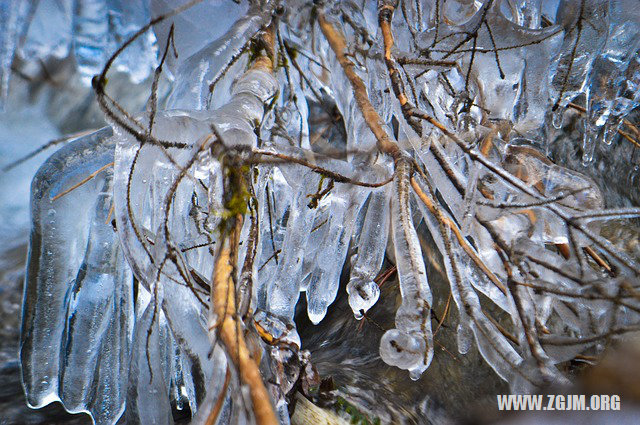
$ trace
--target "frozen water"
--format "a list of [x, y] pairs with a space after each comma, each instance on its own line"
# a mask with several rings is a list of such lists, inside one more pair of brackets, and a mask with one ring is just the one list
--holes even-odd
[[[416, 380], [428, 369], [434, 355], [434, 333], [449, 319], [461, 355], [476, 350], [514, 392], [524, 392], [548, 382], [567, 382], [557, 365], [579, 355], [598, 356], [606, 339], [638, 327], [640, 306], [627, 288], [639, 275], [635, 198], [610, 195], [604, 186], [601, 148], [615, 150], [615, 161], [631, 160], [638, 129], [630, 124], [640, 100], [638, 9], [618, 0], [408, 2], [400, 14], [395, 1], [366, 1], [360, 10], [345, 2], [259, 2], [210, 1], [156, 24], [120, 54], [114, 65], [138, 83], [148, 76], [165, 50], [172, 92], [144, 112], [113, 109], [110, 126], [70, 144], [50, 157], [32, 182], [31, 244], [24, 303], [21, 355], [24, 383], [30, 406], [41, 406], [59, 398], [70, 412], [88, 411], [98, 425], [115, 423], [121, 416], [130, 422], [173, 424], [171, 409], [191, 409], [197, 423], [209, 423], [206, 414], [219, 404], [221, 422], [242, 423], [254, 421], [248, 387], [234, 357], [218, 339], [212, 293], [215, 260], [235, 218], [243, 216], [238, 244], [233, 248], [239, 323], [252, 356], [257, 359], [279, 415], [287, 423], [287, 394], [301, 378], [302, 342], [296, 326], [300, 293], [305, 292], [306, 314], [314, 325], [324, 321], [343, 284], [354, 316], [361, 320], [379, 308], [381, 268], [396, 266], [400, 301], [379, 342], [380, 359]], [[12, 60], [16, 65], [72, 55], [85, 83], [101, 70], [110, 53], [153, 17], [170, 12], [182, 2], [101, 0], [44, 2], [11, 1], [0, 9], [0, 20], [7, 29], [0, 39], [0, 94], [5, 92]], [[320, 13], [346, 40], [347, 74], [316, 21]], [[436, 318], [436, 307], [450, 294], [456, 318]], [[446, 294], [433, 290], [431, 274], [440, 270], [449, 280]], [[400, 148], [392, 157], [379, 148], [381, 131]], [[392, 47], [378, 17], [392, 19]], [[432, 240], [438, 253], [424, 250]], [[619, 174], [632, 170], [627, 161]]]
[[[65, 192], [87, 174], [112, 163], [114, 144], [110, 141], [111, 129], [105, 129], [65, 147], [43, 164], [32, 185], [32, 220], [31, 247], [23, 316], [21, 357], [23, 364], [23, 377], [31, 406], [43, 406], [53, 397], [59, 397], [70, 411], [88, 411], [102, 423], [110, 423], [122, 413], [124, 406], [124, 392], [121, 383], [127, 375], [129, 350], [133, 326], [132, 278], [130, 268], [123, 260], [116, 234], [106, 219], [112, 202], [112, 169], [106, 169], [90, 182], [67, 194]], [[86, 205], [82, 214], [68, 214], [78, 205]], [[101, 396], [95, 399], [93, 387], [101, 388]], [[44, 275], [37, 270], [49, 270]], [[96, 376], [95, 370], [103, 371]]]
[[26, 19], [33, 6], [30, 2], [19, 0], [12, 0], [1, 3], [0, 7], [0, 24], [3, 29], [0, 39], [0, 107], [4, 107], [4, 101], [8, 93], [9, 85], [9, 81], [11, 74], [11, 66], [13, 62], [14, 54], [20, 38], [24, 33], [26, 25]]
[[388, 190], [379, 190], [372, 193], [367, 208], [362, 229], [358, 237], [358, 251], [355, 263], [352, 266], [351, 277], [346, 289], [349, 294], [349, 303], [356, 317], [360, 318], [377, 302], [380, 292], [377, 284], [373, 281], [381, 268], [387, 244], [388, 233], [389, 197]]

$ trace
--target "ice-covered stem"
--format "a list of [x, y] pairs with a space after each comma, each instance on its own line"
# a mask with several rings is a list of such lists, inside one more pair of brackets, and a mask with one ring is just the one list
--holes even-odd
[[273, 23], [267, 27], [258, 38], [258, 44], [264, 51], [264, 53], [258, 56], [254, 61], [250, 68], [255, 70], [260, 69], [272, 73], [274, 64], [275, 52], [275, 23]]
[[[254, 280], [254, 262], [256, 257], [259, 234], [259, 226], [257, 214], [257, 202], [250, 201], [250, 212], [249, 216], [250, 224], [250, 228], [247, 243], [247, 249], [239, 279], [237, 291], [239, 297], [238, 313], [243, 320], [249, 312], [251, 304]], [[252, 190], [251, 196], [255, 199], [255, 195]]]
[[[455, 236], [458, 242], [467, 254], [485, 275], [506, 295], [507, 291], [505, 286], [485, 264], [478, 256], [467, 240], [465, 239], [457, 225], [448, 217], [442, 216], [442, 222]], [[426, 195], [413, 177], [411, 180], [411, 186], [418, 197], [429, 210], [432, 214], [436, 215], [436, 207], [433, 200]]]
[[[407, 100], [391, 51], [393, 44], [393, 35], [391, 29], [391, 22], [397, 1], [391, 0], [379, 0], [379, 23], [385, 45], [385, 59], [394, 92], [400, 103], [405, 120], [409, 123], [417, 134], [422, 135], [421, 119], [426, 121], [437, 128], [467, 154], [472, 161], [480, 164], [497, 177], [522, 193], [531, 197], [538, 201], [547, 201], [545, 197], [525, 185], [522, 181], [488, 159], [477, 149], [463, 140], [432, 116], [420, 110]], [[610, 256], [635, 274], [640, 276], [640, 266], [633, 260], [618, 252], [611, 243], [584, 225], [553, 203], [543, 205], [546, 209], [565, 223], [569, 227], [588, 239]], [[429, 149], [434, 155], [436, 159], [458, 191], [462, 194], [465, 189], [456, 177], [439, 147], [435, 143], [431, 143]], [[486, 226], [486, 221], [480, 223], [491, 233], [498, 246], [506, 252], [511, 251], [503, 246], [499, 237]]]
[[[420, 114], [416, 107], [409, 101], [405, 93], [402, 80], [391, 51], [394, 41], [391, 25], [394, 12], [398, 2], [394, 0], [379, 0], [378, 5], [378, 22], [383, 38], [385, 63], [394, 93], [401, 107], [402, 112], [405, 119], [418, 135], [422, 135], [422, 125], [417, 118], [424, 119], [439, 129], [449, 137], [456, 137], [441, 123], [426, 114]], [[467, 254], [480, 269], [503, 293], [507, 293], [505, 286], [485, 264], [478, 256], [468, 242], [463, 236], [458, 227], [453, 221], [447, 218], [443, 218], [443, 224], [451, 230]], [[429, 149], [456, 188], [465, 191], [463, 184], [458, 180], [440, 148], [435, 143], [431, 143]], [[418, 195], [433, 214], [435, 209], [433, 201], [425, 195], [413, 180], [412, 186]], [[416, 166], [417, 170], [421, 169]]]
[[378, 3], [378, 20], [381, 31], [383, 37], [385, 66], [386, 64], [389, 76], [392, 83], [392, 88], [402, 108], [408, 105], [408, 100], [402, 88], [402, 81], [399, 73], [395, 65], [395, 62], [391, 54], [391, 50], [394, 44], [394, 40], [391, 28], [391, 22], [394, 10], [399, 2], [396, 0], [380, 0]]
[[511, 266], [505, 253], [498, 251], [501, 257], [503, 264], [508, 276], [507, 281], [520, 321], [531, 353], [537, 363], [539, 369], [545, 378], [552, 378], [553, 374], [552, 370], [555, 369], [549, 358], [544, 351], [538, 338], [535, 326], [535, 308], [526, 288], [518, 284], [514, 281]]
[[[461, 318], [460, 326], [473, 331], [479, 349], [499, 375], [508, 380], [507, 376], [518, 376], [525, 381], [531, 383], [531, 378], [519, 368], [522, 363], [522, 359], [505, 340], [505, 335], [509, 340], [515, 341], [505, 334], [498, 323], [488, 318], [482, 310], [478, 297], [467, 276], [461, 274], [452, 243], [447, 234], [448, 233], [444, 213], [437, 204], [432, 204], [432, 212], [437, 224], [429, 225], [431, 233], [436, 236], [436, 243], [440, 242], [441, 250], [445, 253], [444, 260], [451, 287], [451, 292], [457, 304]], [[412, 186], [422, 201], [429, 200], [434, 197], [434, 189], [426, 179], [422, 182], [428, 190], [429, 196], [422, 189], [417, 179], [413, 179]], [[502, 367], [496, 368], [500, 364], [505, 364], [506, 368]]]
[[[394, 39], [391, 27], [391, 23], [395, 9], [397, 5], [397, 0], [380, 0], [378, 3], [378, 22], [383, 36], [385, 65], [386, 65], [394, 93], [400, 104], [405, 119], [418, 135], [422, 135], [422, 128], [420, 123], [415, 116], [416, 107], [407, 99], [401, 77], [391, 52], [394, 43]], [[442, 155], [432, 143], [430, 149], [447, 174], [451, 176], [453, 173], [450, 168], [445, 163], [441, 157]], [[427, 116], [423, 118], [446, 134], [451, 134], [444, 125], [431, 117]]]
[[[249, 387], [256, 423], [260, 425], [277, 425], [278, 423], [268, 392], [261, 377], [257, 361], [253, 359], [244, 338], [245, 329], [242, 320], [242, 314], [238, 314], [237, 306], [246, 311], [247, 305], [236, 305], [237, 295], [234, 280], [237, 264], [243, 218], [243, 214], [238, 214], [229, 221], [228, 226], [221, 227], [221, 244], [215, 264], [212, 280], [211, 295], [212, 304], [211, 309], [214, 314], [210, 317], [216, 321], [210, 326], [217, 328], [220, 339], [225, 346], [227, 353], [238, 370], [243, 383]], [[251, 65], [249, 71], [260, 70], [271, 73], [273, 69], [273, 49], [275, 38], [275, 27], [272, 23], [261, 35], [259, 41], [265, 53], [257, 57]], [[235, 184], [231, 184], [231, 191], [246, 191], [245, 187], [237, 187], [246, 185], [248, 181], [237, 174]], [[241, 286], [247, 278], [246, 273], [253, 268], [250, 263], [243, 266], [243, 276]], [[252, 234], [250, 245], [254, 243], [255, 235]], [[252, 258], [252, 252], [248, 252], [247, 256]], [[226, 237], [226, 229], [230, 230]], [[229, 195], [234, 198], [235, 193]]]
[[222, 239], [220, 251], [216, 260], [211, 290], [212, 309], [217, 322], [211, 326], [218, 329], [220, 339], [223, 343], [230, 358], [239, 371], [242, 382], [249, 387], [256, 422], [260, 425], [279, 425], [271, 403], [269, 395], [264, 384], [256, 361], [251, 355], [244, 338], [244, 327], [236, 312], [236, 295], [233, 277], [233, 265], [232, 251], [236, 251], [233, 245], [237, 246], [243, 216], [239, 215], [235, 219], [237, 223], [230, 236]]
[[363, 227], [359, 237], [357, 258], [352, 267], [350, 280], [346, 287], [349, 295], [349, 303], [357, 319], [362, 319], [365, 313], [377, 302], [380, 292], [378, 285], [374, 281], [383, 263], [388, 236], [389, 200], [387, 190], [380, 190], [372, 193], [364, 220]]
[[395, 322], [397, 328], [386, 331], [380, 342], [380, 355], [386, 363], [409, 371], [412, 379], [417, 379], [429, 365], [433, 356], [433, 338], [431, 326], [431, 314], [432, 296], [429, 286], [421, 248], [412, 219], [412, 213], [409, 200], [410, 196], [410, 180], [412, 169], [411, 162], [403, 159], [396, 163], [396, 172], [394, 182], [394, 192], [392, 200], [392, 213], [391, 220], [397, 267], [402, 302], [396, 313]]
[[[402, 113], [406, 121], [418, 135], [422, 136], [422, 125], [415, 115], [417, 108], [409, 100], [405, 93], [404, 85], [394, 58], [391, 51], [394, 44], [394, 39], [391, 27], [391, 23], [395, 9], [397, 5], [397, 0], [380, 0], [378, 3], [378, 23], [383, 36], [384, 52], [384, 60], [394, 94], [400, 104]], [[440, 148], [435, 144], [431, 142], [429, 149], [434, 156], [440, 166], [450, 179], [456, 188], [460, 191], [464, 190], [463, 186], [458, 180]], [[425, 114], [422, 118], [426, 120], [446, 134], [451, 134], [444, 125], [433, 118]]]
[[[327, 168], [322, 167], [303, 159], [294, 156], [281, 153], [268, 151], [266, 150], [255, 149], [251, 152], [257, 156], [266, 156], [275, 158], [282, 161], [284, 163], [293, 163], [304, 166], [315, 173], [330, 179], [337, 183], [344, 183], [362, 187], [375, 188], [381, 187], [391, 182], [394, 176], [379, 182], [364, 182], [344, 175], [333, 171]], [[261, 161], [265, 161], [263, 160], [256, 160], [256, 162]]]
[[333, 24], [328, 21], [323, 12], [319, 12], [318, 17], [318, 22], [322, 32], [329, 44], [352, 87], [356, 103], [361, 112], [366, 123], [376, 138], [377, 146], [380, 151], [389, 155], [395, 159], [400, 158], [401, 152], [397, 144], [391, 140], [383, 127], [381, 118], [371, 103], [368, 96], [365, 84], [354, 70], [354, 64], [345, 56], [346, 46], [346, 42], [343, 35]]
[[[580, 222], [577, 218], [563, 210], [560, 206], [554, 203], [544, 204], [544, 208], [560, 219], [570, 228], [576, 231], [589, 240], [602, 250], [636, 275], [640, 275], [640, 266], [636, 261], [617, 251], [613, 244]], [[462, 149], [468, 156], [473, 161], [481, 164], [493, 174], [519, 191], [533, 198], [538, 201], [543, 201], [547, 200], [544, 196], [527, 186], [519, 179], [500, 166], [495, 164], [479, 152], [475, 147], [468, 144], [451, 132], [447, 131], [443, 132]]]

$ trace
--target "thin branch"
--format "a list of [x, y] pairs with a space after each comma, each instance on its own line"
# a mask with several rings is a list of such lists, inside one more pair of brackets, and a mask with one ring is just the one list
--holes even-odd
[[83, 185], [89, 181], [94, 178], [103, 171], [113, 166], [115, 162], [111, 162], [101, 167], [79, 182], [67, 189], [50, 199], [52, 202], [56, 200], [69, 193], [75, 189]]
[[323, 12], [318, 13], [318, 22], [321, 30], [331, 47], [337, 59], [349, 81], [354, 93], [355, 100], [368, 126], [376, 138], [378, 147], [380, 151], [389, 155], [395, 159], [399, 158], [401, 154], [400, 150], [395, 142], [391, 141], [388, 135], [382, 126], [382, 120], [377, 112], [370, 102], [367, 93], [366, 88], [362, 80], [354, 70], [354, 65], [345, 55], [347, 49], [345, 40], [343, 36], [326, 18]]

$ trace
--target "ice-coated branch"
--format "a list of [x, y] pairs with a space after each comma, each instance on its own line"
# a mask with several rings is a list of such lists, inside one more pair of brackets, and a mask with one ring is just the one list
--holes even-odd
[[218, 329], [221, 340], [225, 345], [231, 359], [238, 369], [243, 383], [250, 388], [251, 397], [256, 423], [260, 425], [274, 425], [278, 424], [269, 396], [263, 383], [256, 360], [249, 350], [244, 339], [244, 327], [237, 313], [236, 306], [236, 293], [232, 274], [233, 270], [230, 246], [238, 243], [239, 231], [242, 220], [238, 215], [236, 226], [231, 235], [221, 241], [221, 248], [214, 269], [214, 275], [212, 279], [212, 309], [217, 322], [209, 327]]
[[[289, 423], [289, 405], [299, 390], [312, 399], [310, 357], [304, 350], [328, 315], [343, 314], [330, 306], [346, 296], [361, 329], [372, 325], [384, 332], [373, 356], [417, 379], [430, 368], [435, 346], [453, 334], [461, 354], [479, 356], [516, 392], [528, 392], [550, 383], [566, 384], [563, 362], [597, 357], [612, 340], [636, 328], [640, 319], [637, 209], [633, 163], [638, 135], [636, 117], [640, 38], [633, 32], [640, 20], [624, 2], [589, 0], [544, 4], [540, 0], [503, 2], [366, 0], [360, 9], [347, 2], [297, 0], [214, 3], [187, 0], [175, 9], [163, 0], [153, 7], [165, 11], [136, 31], [132, 26], [92, 85], [111, 127], [71, 142], [45, 163], [32, 184], [32, 229], [21, 346], [24, 385], [31, 405], [40, 406], [59, 398], [69, 411], [89, 411], [97, 424], [114, 424], [124, 412], [127, 421], [172, 424], [172, 409], [191, 409], [195, 423]], [[163, 34], [146, 113], [130, 114], [108, 82], [154, 35]], [[108, 40], [94, 40], [104, 29], [105, 16], [95, 16], [98, 27], [86, 27], [98, 10], [111, 10], [113, 2], [99, 0], [76, 16], [77, 55], [94, 41], [102, 56]], [[621, 189], [609, 180], [609, 165], [631, 175]], [[202, 10], [230, 11], [229, 15], [201, 18], [213, 31], [199, 31]], [[6, 68], [6, 47], [16, 38], [13, 31], [0, 48], [2, 73]], [[589, 168], [574, 162], [585, 155], [599, 164]], [[86, 72], [96, 58], [80, 57], [79, 63]], [[398, 285], [384, 283], [396, 269]], [[442, 318], [432, 311], [446, 301]], [[150, 63], [142, 55], [136, 70]], [[114, 20], [132, 22], [115, 12]], [[306, 311], [299, 303], [304, 292]]]
[[370, 101], [367, 94], [367, 90], [362, 80], [353, 69], [354, 65], [345, 55], [347, 47], [346, 42], [343, 36], [326, 17], [324, 13], [320, 12], [318, 16], [318, 23], [323, 33], [349, 81], [353, 90], [356, 102], [368, 126], [376, 138], [378, 147], [380, 151], [390, 155], [395, 159], [399, 157], [400, 153], [399, 149], [395, 143], [391, 141], [387, 133], [382, 126], [382, 120]]
[[396, 328], [385, 332], [380, 343], [380, 355], [387, 363], [410, 371], [412, 379], [417, 379], [429, 365], [433, 356], [433, 337], [431, 327], [431, 314], [432, 296], [429, 286], [421, 248], [412, 220], [412, 212], [409, 204], [410, 190], [411, 164], [401, 160], [397, 165], [392, 202], [391, 226], [393, 235], [402, 302], [396, 313]]

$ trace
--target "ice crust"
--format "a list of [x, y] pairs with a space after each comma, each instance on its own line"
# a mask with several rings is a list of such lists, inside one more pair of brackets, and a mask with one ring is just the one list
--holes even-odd
[[[175, 80], [172, 93], [154, 117], [152, 136], [167, 143], [141, 143], [116, 123], [65, 146], [48, 159], [33, 180], [31, 242], [25, 291], [21, 349], [23, 380], [29, 404], [36, 408], [59, 399], [70, 412], [89, 412], [96, 424], [114, 424], [124, 415], [128, 423], [173, 424], [171, 409], [191, 409], [196, 424], [207, 421], [198, 410], [212, 408], [226, 378], [228, 359], [210, 327], [215, 321], [207, 306], [225, 200], [223, 159], [212, 147], [215, 132], [228, 147], [286, 155], [362, 182], [393, 181], [377, 189], [337, 182], [323, 194], [332, 179], [294, 163], [265, 162], [256, 165], [252, 183], [258, 227], [249, 303], [254, 322], [279, 343], [301, 347], [294, 321], [298, 299], [304, 291], [309, 319], [317, 325], [338, 294], [343, 268], [349, 269], [346, 291], [355, 317], [361, 320], [380, 298], [379, 277], [388, 248], [397, 270], [401, 298], [394, 324], [379, 341], [382, 361], [405, 370], [416, 380], [428, 368], [434, 354], [431, 312], [434, 302], [423, 254], [425, 228], [441, 254], [460, 322], [457, 326], [458, 351], [464, 354], [475, 344], [485, 361], [517, 392], [531, 391], [541, 382], [567, 383], [556, 365], [589, 349], [596, 353], [603, 348], [588, 338], [637, 322], [638, 302], [629, 298], [627, 307], [607, 305], [615, 287], [637, 279], [637, 259], [628, 253], [607, 257], [617, 276], [585, 257], [562, 255], [562, 249], [612, 244], [600, 236], [601, 222], [580, 214], [605, 211], [605, 196], [590, 177], [550, 161], [545, 155], [551, 126], [562, 127], [561, 111], [578, 96], [586, 96], [582, 161], [589, 164], [597, 143], [611, 144], [625, 117], [638, 105], [640, 14], [621, 0], [477, 2], [451, 0], [438, 10], [431, 2], [407, 3], [407, 16], [417, 17], [411, 25], [394, 16], [395, 50], [397, 57], [431, 49], [431, 60], [455, 61], [455, 67], [435, 67], [415, 78], [415, 103], [459, 135], [467, 145], [452, 143], [426, 123], [421, 137], [406, 122], [389, 84], [378, 33], [376, 2], [367, 0], [363, 10], [328, 1], [326, 16], [354, 43], [361, 35], [339, 17], [343, 6], [372, 37], [371, 54], [356, 67], [387, 132], [396, 138], [404, 153], [397, 162], [375, 152], [376, 140], [357, 106], [348, 79], [316, 26], [313, 38], [306, 33], [310, 6], [301, 0], [288, 2], [281, 30], [282, 48], [306, 53], [294, 55], [303, 73], [248, 67], [247, 44], [271, 18], [274, 5], [269, 1], [261, 10], [229, 2], [210, 1], [175, 17], [176, 51], [167, 64]], [[41, 57], [75, 55], [79, 72], [87, 78], [100, 71], [110, 51], [151, 18], [176, 6], [171, 1], [90, 0], [73, 7], [69, 1], [14, 2], [0, 9], [0, 20], [7, 28], [0, 38], [0, 95], [5, 89], [13, 55]], [[146, 78], [157, 62], [156, 38], [163, 51], [170, 25], [164, 21], [128, 48], [116, 64], [136, 81]], [[220, 417], [233, 424], [253, 421], [238, 376], [233, 376]], [[342, 129], [327, 127], [321, 141], [316, 139], [318, 111], [330, 107], [340, 112]], [[487, 300], [512, 326], [508, 336], [486, 315]], [[508, 270], [495, 248], [496, 239], [522, 261]], [[476, 54], [461, 46], [467, 34], [477, 31]], [[286, 422], [285, 395], [273, 388], [274, 401]], [[440, 205], [435, 211], [422, 202], [415, 186]], [[132, 117], [146, 129], [152, 114], [148, 111]], [[247, 241], [252, 220], [247, 212], [240, 238]], [[531, 344], [527, 334], [543, 328], [546, 336]], [[510, 131], [499, 131], [482, 117], [508, 124]], [[636, 217], [639, 211], [626, 209], [617, 217]], [[212, 22], [201, 15], [206, 12], [225, 16]], [[443, 226], [443, 220], [455, 223], [460, 235]], [[238, 264], [251, 252], [242, 244]], [[426, 171], [424, 176], [414, 172], [413, 160]], [[562, 345], [562, 337], [587, 341]], [[95, 177], [65, 193], [100, 168]], [[532, 285], [555, 289], [552, 293], [534, 290]], [[418, 65], [408, 64], [407, 70], [415, 76]], [[257, 342], [263, 355], [273, 349]], [[534, 277], [528, 286], [512, 283]]]

